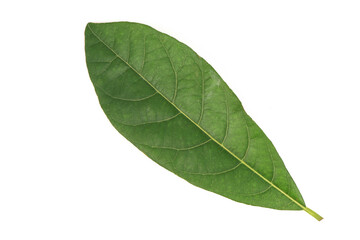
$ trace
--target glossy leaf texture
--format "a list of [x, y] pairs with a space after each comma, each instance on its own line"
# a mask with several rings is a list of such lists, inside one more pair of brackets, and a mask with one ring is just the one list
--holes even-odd
[[238, 98], [210, 65], [186, 45], [169, 36], [143, 24], [124, 22], [114, 23], [88, 23], [85, 32], [85, 46], [87, 67], [102, 108], [114, 127], [127, 139], [155, 162], [194, 185], [242, 203], [270, 208], [286, 210], [306, 210], [304, 201], [298, 189], [273, 145], [263, 132], [247, 114]]

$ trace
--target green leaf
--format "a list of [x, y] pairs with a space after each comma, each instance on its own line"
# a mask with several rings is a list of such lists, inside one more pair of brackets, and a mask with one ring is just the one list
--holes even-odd
[[196, 186], [246, 204], [284, 210], [305, 210], [320, 221], [321, 217], [306, 207], [302, 196], [271, 142], [253, 120], [246, 114], [240, 101], [212, 67], [187, 46], [179, 41], [148, 26], [136, 23], [118, 22], [114, 23], [88, 23], [85, 32], [85, 46], [87, 67], [102, 108], [114, 127], [140, 150], [160, 165]]

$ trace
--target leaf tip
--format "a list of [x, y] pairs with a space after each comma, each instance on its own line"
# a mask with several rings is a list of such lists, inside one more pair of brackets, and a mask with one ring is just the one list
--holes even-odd
[[93, 22], [89, 22], [86, 24], [86, 28], [91, 27], [94, 23]]

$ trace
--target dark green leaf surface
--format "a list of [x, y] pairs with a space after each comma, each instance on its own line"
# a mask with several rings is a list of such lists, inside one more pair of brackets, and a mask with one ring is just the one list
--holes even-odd
[[88, 69], [102, 108], [115, 128], [139, 149], [160, 165], [191, 183], [205, 189], [242, 203], [276, 209], [297, 210], [303, 209], [310, 213], [310, 209], [306, 208], [303, 198], [271, 142], [253, 120], [245, 112], [240, 101], [212, 67], [192, 50], [181, 42], [146, 25], [125, 22], [88, 24], [85, 33], [86, 58]]

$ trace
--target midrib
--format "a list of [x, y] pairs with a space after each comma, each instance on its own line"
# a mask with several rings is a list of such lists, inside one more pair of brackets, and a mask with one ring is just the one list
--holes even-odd
[[315, 212], [309, 208], [308, 208], [301, 204], [286, 193], [270, 181], [263, 176], [258, 172], [250, 166], [243, 160], [241, 159], [232, 152], [221, 143], [214, 138], [210, 134], [194, 121], [186, 114], [171, 101], [165, 96], [149, 81], [140, 73], [126, 61], [119, 55], [100, 38], [92, 29], [89, 24], [87, 26], [94, 36], [111, 51], [122, 61], [137, 74], [148, 84], [160, 95], [183, 115], [202, 131], [211, 139], [225, 150], [235, 158], [243, 164], [253, 172], [270, 185], [276, 189], [285, 196], [292, 201], [301, 208], [319, 221], [323, 219], [322, 217]]

